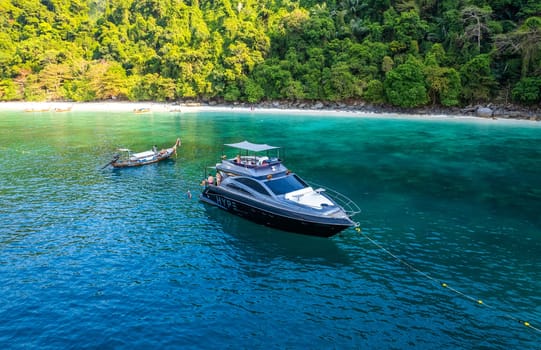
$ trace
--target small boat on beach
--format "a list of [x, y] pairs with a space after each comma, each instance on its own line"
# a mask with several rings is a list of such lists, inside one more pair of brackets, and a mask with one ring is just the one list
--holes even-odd
[[59, 108], [61, 107], [54, 108], [54, 112], [70, 112], [72, 109], [71, 105], [70, 107], [64, 108]]
[[130, 149], [124, 148], [117, 149], [121, 153], [114, 156], [113, 160], [103, 167], [104, 168], [110, 165], [114, 168], [119, 168], [136, 167], [159, 162], [167, 159], [176, 153], [177, 147], [181, 146], [180, 138], [178, 138], [173, 146], [159, 151], [157, 149], [155, 145], [151, 150], [137, 153], [132, 152]]
[[25, 112], [48, 112], [50, 111], [50, 107], [46, 107], [48, 108], [28, 108], [23, 111]]
[[138, 108], [134, 109], [134, 113], [139, 114], [147, 113], [151, 112], [151, 109], [147, 107], [142, 107], [144, 108]]
[[246, 141], [225, 145], [237, 150], [237, 157], [229, 158], [223, 156], [221, 162], [216, 164], [216, 176], [209, 176], [203, 181], [204, 189], [200, 197], [201, 201], [218, 207], [231, 213], [263, 225], [292, 232], [323, 237], [330, 237], [349, 227], [359, 226], [351, 218], [360, 212], [360, 208], [351, 200], [337, 192], [320, 187], [315, 189], [297, 175], [286, 168], [279, 156], [279, 148], [265, 144], [256, 144]]

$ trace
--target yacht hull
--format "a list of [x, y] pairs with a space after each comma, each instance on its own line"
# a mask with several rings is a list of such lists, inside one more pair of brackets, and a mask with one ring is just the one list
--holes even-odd
[[256, 200], [224, 190], [218, 186], [207, 186], [203, 192], [200, 198], [203, 202], [216, 206], [231, 213], [262, 225], [286, 231], [308, 235], [323, 237], [330, 237], [349, 227], [355, 226], [349, 218], [343, 218], [329, 217], [318, 215], [311, 215]]

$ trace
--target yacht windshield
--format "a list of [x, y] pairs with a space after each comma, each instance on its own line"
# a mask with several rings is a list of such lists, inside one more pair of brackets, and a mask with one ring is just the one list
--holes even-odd
[[271, 190], [274, 194], [279, 195], [291, 192], [308, 187], [306, 183], [296, 175], [291, 175], [283, 177], [277, 179], [273, 179], [266, 182], [266, 184]]

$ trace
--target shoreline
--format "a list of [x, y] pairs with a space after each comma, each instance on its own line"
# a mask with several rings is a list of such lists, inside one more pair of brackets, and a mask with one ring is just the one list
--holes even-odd
[[170, 112], [177, 113], [233, 111], [247, 113], [302, 114], [317, 114], [368, 117], [408, 117], [445, 119], [450, 118], [492, 120], [508, 120], [541, 121], [541, 111], [497, 106], [493, 107], [474, 106], [461, 109], [457, 108], [451, 108], [447, 109], [426, 107], [406, 110], [401, 108], [373, 106], [360, 103], [349, 104], [339, 103], [325, 105], [321, 102], [309, 103], [286, 103], [277, 101], [254, 104], [236, 103], [231, 104], [186, 102], [182, 103], [152, 102], [109, 101], [91, 102], [33, 102], [17, 101], [15, 102], [0, 102], [0, 111], [17, 111], [35, 113], [87, 112], [130, 112], [138, 114], [153, 113], [151, 112], [164, 113]]

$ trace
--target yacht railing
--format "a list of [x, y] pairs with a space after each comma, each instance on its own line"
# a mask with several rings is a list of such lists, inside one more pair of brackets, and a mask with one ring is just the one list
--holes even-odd
[[309, 182], [312, 186], [319, 187], [315, 191], [319, 192], [324, 191], [341, 206], [349, 217], [352, 217], [358, 214], [362, 211], [358, 205], [352, 200], [348, 197], [337, 191], [330, 188], [313, 182]]

